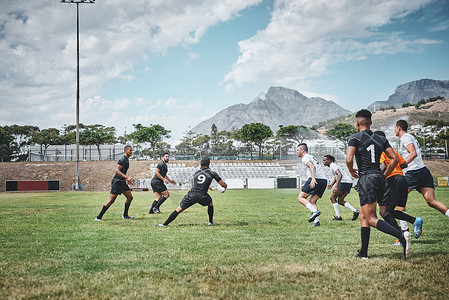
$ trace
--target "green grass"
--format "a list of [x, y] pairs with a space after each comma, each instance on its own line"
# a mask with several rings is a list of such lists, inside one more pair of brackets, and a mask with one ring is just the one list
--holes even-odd
[[[33, 193], [0, 193], [0, 299], [72, 298], [83, 299], [137, 298], [144, 299], [242, 299], [357, 298], [361, 299], [394, 298], [398, 299], [447, 298], [449, 294], [449, 219], [427, 205], [420, 195], [414, 192], [409, 195], [408, 213], [424, 217], [424, 233], [418, 240], [412, 239], [413, 257], [403, 262], [401, 247], [393, 246], [395, 239], [375, 230], [371, 231], [369, 260], [361, 260], [353, 257], [360, 244], [360, 230], [358, 221], [351, 222], [352, 212], [340, 206], [343, 222], [331, 222], [333, 213], [328, 190], [318, 204], [322, 212], [320, 228], [312, 228], [307, 220], [310, 214], [297, 200], [298, 190], [229, 190], [223, 194], [211, 192], [215, 206], [215, 226], [207, 226], [207, 209], [197, 204], [185, 211], [167, 228], [155, 228], [154, 223], [162, 223], [177, 206], [185, 191], [174, 191], [162, 207], [163, 215], [146, 214], [155, 196], [148, 192], [135, 192], [130, 214], [136, 216], [136, 220], [122, 220], [124, 197], [120, 196], [104, 216], [104, 222], [95, 222], [94, 218], [108, 198], [108, 193], [81, 192]], [[439, 188], [436, 193], [439, 200], [449, 205], [449, 188]], [[352, 192], [346, 199], [358, 208], [358, 193]]]

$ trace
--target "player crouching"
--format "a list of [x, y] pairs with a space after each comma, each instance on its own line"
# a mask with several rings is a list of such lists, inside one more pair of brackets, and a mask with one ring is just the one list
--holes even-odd
[[197, 203], [203, 206], [208, 206], [208, 211], [209, 221], [208, 225], [213, 225], [213, 219], [214, 209], [212, 199], [208, 192], [213, 179], [217, 181], [219, 185], [225, 189], [227, 188], [227, 185], [216, 172], [210, 170], [210, 159], [206, 157], [201, 160], [201, 168], [195, 172], [194, 177], [194, 182], [193, 186], [189, 192], [184, 197], [181, 201], [177, 209], [172, 212], [171, 214], [163, 224], [155, 224], [155, 226], [164, 227], [171, 223], [178, 215], [191, 206]]

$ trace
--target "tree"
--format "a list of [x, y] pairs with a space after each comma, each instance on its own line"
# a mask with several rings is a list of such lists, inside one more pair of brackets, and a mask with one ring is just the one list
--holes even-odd
[[276, 132], [277, 137], [281, 138], [281, 137], [295, 140], [298, 144], [303, 142], [303, 141], [306, 137], [310, 135], [310, 129], [305, 126], [301, 125], [287, 125], [289, 126], [282, 127]]
[[332, 129], [327, 132], [327, 135], [334, 137], [339, 140], [342, 141], [345, 147], [345, 152], [346, 150], [349, 138], [351, 135], [356, 133], [357, 131], [355, 127], [351, 125], [342, 123], [335, 125]]
[[140, 124], [133, 124], [135, 131], [129, 135], [134, 142], [139, 143], [144, 143], [148, 142], [152, 150], [152, 159], [155, 160], [155, 151], [157, 144], [163, 141], [163, 139], [170, 137], [170, 130], [167, 130], [162, 126], [158, 124], [150, 124], [149, 128]]
[[[263, 144], [265, 140], [273, 135], [273, 133], [270, 127], [264, 124], [260, 123], [252, 123], [250, 124], [245, 124], [241, 129], [237, 131], [237, 138], [242, 141], [251, 145], [254, 144], [258, 146], [259, 150], [259, 159], [262, 159]], [[252, 148], [251, 150], [251, 160], [252, 158]]]
[[444, 129], [439, 132], [438, 137], [439, 139], [443, 141], [444, 145], [445, 153], [445, 157], [446, 159], [449, 158], [448, 148], [449, 134], [447, 126]]
[[38, 132], [34, 132], [30, 140], [30, 143], [34, 143], [40, 145], [41, 149], [41, 152], [42, 160], [45, 160], [47, 149], [50, 145], [60, 145], [61, 143], [59, 130], [55, 128], [47, 128], [49, 129], [44, 129]]
[[95, 145], [97, 148], [99, 159], [101, 161], [101, 154], [100, 145], [108, 143], [116, 143], [115, 134], [115, 127], [106, 127], [99, 124], [94, 125], [90, 125], [84, 126], [84, 130], [80, 131], [80, 144], [85, 145]]
[[207, 135], [199, 135], [197, 136], [192, 141], [192, 145], [198, 149], [198, 153], [200, 154], [200, 158], [202, 158], [204, 156], [208, 156], [209, 147], [210, 137]]
[[38, 132], [39, 128], [37, 126], [23, 125], [25, 126], [17, 125], [13, 125], [9, 126], [3, 126], [4, 130], [10, 134], [14, 139], [10, 146], [10, 151], [12, 157], [19, 161], [24, 161], [27, 159], [29, 150], [28, 146], [30, 145], [30, 140], [34, 132]]
[[[60, 137], [62, 145], [71, 145], [76, 144], [76, 125], [67, 125], [69, 126], [65, 126], [63, 131]], [[79, 123], [79, 127], [80, 133], [84, 128], [85, 127], [83, 123]]]
[[13, 136], [1, 127], [0, 128], [0, 155], [1, 159], [0, 161], [10, 161], [11, 157], [10, 145], [13, 141], [14, 140]]
[[211, 127], [210, 142], [212, 150], [212, 155], [218, 155], [218, 145], [219, 143], [218, 130], [217, 126], [214, 124], [213, 123]]

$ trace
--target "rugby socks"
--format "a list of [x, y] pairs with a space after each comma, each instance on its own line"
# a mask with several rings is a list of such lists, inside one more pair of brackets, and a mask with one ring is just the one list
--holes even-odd
[[213, 221], [214, 207], [212, 206], [208, 206], [208, 210], [209, 222], [212, 223], [213, 223]]
[[153, 209], [157, 204], [157, 202], [158, 201], [154, 200], [151, 207], [149, 212], [150, 214], [153, 213]]
[[344, 204], [344, 208], [345, 207], [349, 209], [353, 212], [356, 212], [357, 211], [352, 205], [347, 202]]
[[97, 219], [102, 219], [102, 218], [104, 214], [108, 209], [108, 207], [104, 206], [103, 206], [101, 211], [99, 215], [98, 214]]
[[166, 199], [163, 195], [157, 202], [155, 206], [155, 208], [159, 209], [160, 207]]
[[167, 219], [163, 225], [167, 225], [173, 221], [179, 214], [175, 209]]
[[317, 211], [317, 209], [315, 209], [315, 207], [310, 203], [309, 202], [306, 206], [307, 210], [308, 209], [313, 213]]
[[395, 228], [399, 230], [400, 230], [400, 228], [397, 223], [396, 219], [394, 217], [391, 213], [388, 213], [387, 215], [383, 217], [386, 222]]
[[126, 203], [125, 201], [125, 205], [124, 214], [122, 215], [127, 216], [128, 216], [128, 211], [131, 203]]
[[341, 217], [339, 210], [338, 203], [334, 203], [331, 205], [333, 205], [336, 215], [336, 217]]
[[400, 221], [400, 226], [402, 231], [409, 231], [409, 229], [407, 221], [401, 220]]
[[445, 216], [449, 217], [449, 209], [448, 209], [445, 214]]
[[406, 221], [412, 224], [415, 222], [416, 218], [413, 217], [405, 213], [405, 211], [394, 210], [392, 213], [395, 219]]
[[396, 228], [394, 227], [385, 221], [379, 219], [376, 225], [377, 229], [383, 232], [396, 237], [397, 238], [401, 241], [401, 244], [403, 242], [403, 238], [402, 231], [398, 228], [400, 227]]
[[370, 236], [370, 227], [361, 227], [361, 246], [360, 253], [362, 257], [367, 257], [367, 254]]

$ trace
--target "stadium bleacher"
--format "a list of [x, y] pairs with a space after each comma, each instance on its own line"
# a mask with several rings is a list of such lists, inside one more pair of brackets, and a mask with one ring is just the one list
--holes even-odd
[[[242, 182], [246, 188], [248, 180], [257, 179], [267, 179], [271, 178], [275, 182], [277, 178], [298, 178], [299, 183], [307, 180], [306, 167], [299, 162], [288, 169], [277, 162], [262, 163], [256, 162], [253, 163], [249, 162], [234, 163], [224, 162], [211, 163], [211, 169], [218, 173], [224, 180], [232, 180], [240, 187]], [[169, 163], [168, 174], [169, 178], [177, 182], [177, 185], [167, 184], [168, 189], [190, 189], [192, 185], [192, 180], [194, 173], [198, 170], [198, 166], [188, 166], [184, 163]], [[137, 183], [139, 188], [151, 188], [151, 178], [147, 179], [140, 179]], [[322, 167], [329, 181], [332, 181], [334, 177], [330, 169], [326, 167]], [[341, 163], [339, 163], [343, 170], [349, 174], [345, 165]], [[151, 164], [150, 167], [153, 171], [157, 164]]]

